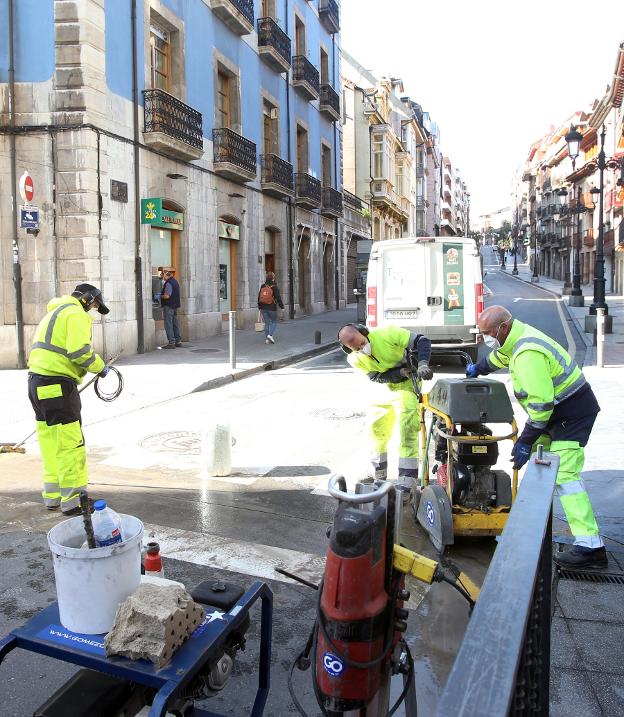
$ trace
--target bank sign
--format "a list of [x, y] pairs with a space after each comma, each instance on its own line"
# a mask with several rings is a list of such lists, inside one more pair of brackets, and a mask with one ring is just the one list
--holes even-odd
[[184, 226], [184, 214], [179, 212], [163, 208], [163, 202], [162, 198], [150, 198], [141, 200], [141, 223], [150, 225], [154, 227], [178, 230], [183, 230]]

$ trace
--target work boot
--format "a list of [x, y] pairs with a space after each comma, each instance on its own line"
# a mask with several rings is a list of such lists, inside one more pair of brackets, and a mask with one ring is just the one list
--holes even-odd
[[164, 349], [175, 349], [175, 345], [174, 343], [170, 343], [170, 344], [165, 345], [161, 348]]
[[[65, 517], [72, 517], [82, 515], [82, 511], [80, 505], [79, 505], [67, 511], [63, 511], [62, 514]], [[94, 508], [95, 499], [89, 497], [89, 510], [92, 515], [95, 509]]]
[[178, 348], [182, 347], [182, 342], [180, 341], [175, 343], [175, 347]]
[[608, 567], [608, 560], [604, 546], [599, 548], [590, 548], [578, 545], [574, 545], [566, 551], [554, 553], [553, 560], [558, 566], [565, 568], [574, 569], [595, 568], [604, 568]]

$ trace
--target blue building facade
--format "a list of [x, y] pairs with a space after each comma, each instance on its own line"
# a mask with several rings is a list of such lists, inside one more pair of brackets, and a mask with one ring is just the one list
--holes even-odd
[[[286, 305], [284, 318], [336, 308], [345, 302], [340, 151], [340, 10], [336, 0], [88, 0], [75, 4], [43, 0], [0, 0], [0, 25], [13, 42], [0, 42], [0, 90], [6, 99], [0, 117], [0, 180], [5, 187], [26, 171], [33, 177], [41, 220], [37, 232], [13, 231], [15, 205], [6, 190], [0, 198], [0, 260], [2, 267], [0, 325], [0, 366], [20, 365], [20, 344], [26, 347], [49, 298], [69, 290], [81, 279], [100, 284], [113, 311], [95, 332], [109, 353], [124, 346], [126, 352], [150, 350], [164, 339], [160, 309], [153, 299], [159, 266], [174, 266], [182, 288], [183, 338], [199, 338], [220, 332], [227, 311], [236, 310], [239, 327], [255, 322], [258, 289], [266, 271], [275, 271]], [[21, 293], [10, 284], [10, 265], [18, 257]]]

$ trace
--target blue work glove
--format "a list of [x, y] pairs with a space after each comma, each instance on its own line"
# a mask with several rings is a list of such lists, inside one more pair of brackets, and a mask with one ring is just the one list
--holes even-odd
[[109, 366], [105, 366], [102, 370], [103, 371], [99, 372], [98, 376], [104, 378], [109, 373], [110, 369], [110, 367]]
[[429, 365], [427, 361], [419, 361], [418, 365], [417, 374], [418, 379], [425, 380], [431, 380], [433, 377], [433, 372]]
[[532, 445], [518, 441], [514, 445], [512, 450], [513, 462], [513, 469], [521, 469], [529, 460], [531, 453]]
[[480, 373], [478, 365], [474, 363], [469, 363], [466, 367], [465, 375], [470, 378], [474, 378], [479, 377]]

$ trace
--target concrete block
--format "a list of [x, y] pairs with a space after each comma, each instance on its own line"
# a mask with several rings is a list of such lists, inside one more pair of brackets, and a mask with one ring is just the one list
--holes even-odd
[[120, 655], [133, 659], [147, 659], [160, 668], [168, 663], [175, 652], [204, 619], [204, 610], [192, 600], [191, 596], [182, 588], [175, 586], [162, 586], [150, 584], [141, 584], [136, 592], [128, 598], [119, 606], [113, 627], [107, 636], [105, 642], [106, 656]]
[[206, 461], [206, 471], [209, 476], [228, 476], [231, 472], [231, 448], [232, 442], [230, 425], [224, 424], [215, 424], [204, 431], [203, 436], [204, 449], [203, 453]]

